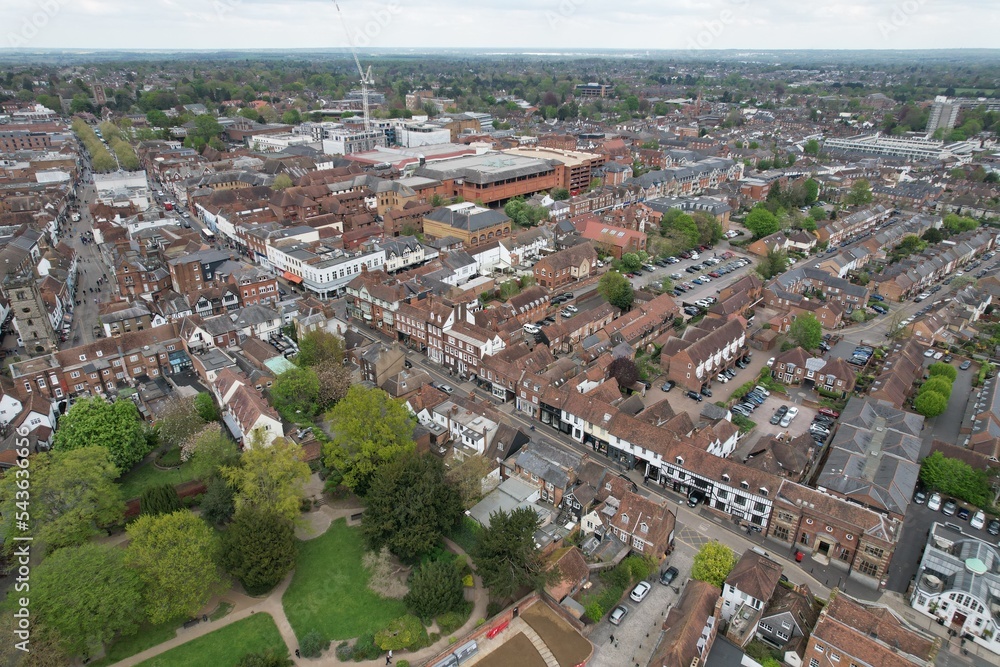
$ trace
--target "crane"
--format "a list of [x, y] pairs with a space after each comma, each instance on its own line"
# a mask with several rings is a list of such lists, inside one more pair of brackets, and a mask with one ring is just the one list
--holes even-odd
[[348, 29], [347, 23], [339, 7], [339, 4], [334, 0], [334, 3], [342, 22], [351, 52], [359, 72], [362, 92], [363, 121], [365, 132], [367, 133], [371, 132], [371, 127], [369, 111], [369, 99], [368, 94], [369, 86], [374, 86], [374, 81], [370, 65], [366, 72], [362, 67]]

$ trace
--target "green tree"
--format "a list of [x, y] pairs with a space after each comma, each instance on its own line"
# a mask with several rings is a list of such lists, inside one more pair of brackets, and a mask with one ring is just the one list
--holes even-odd
[[809, 178], [803, 184], [804, 199], [803, 204], [808, 206], [817, 201], [820, 189], [819, 184], [815, 179]]
[[623, 254], [621, 258], [621, 265], [623, 270], [627, 272], [633, 272], [638, 270], [641, 268], [642, 262], [638, 254], [629, 252]]
[[941, 414], [946, 410], [948, 401], [947, 397], [937, 392], [930, 391], [926, 392], [921, 392], [914, 401], [914, 407], [917, 412], [927, 418], [935, 417]]
[[487, 459], [481, 456], [469, 456], [458, 462], [453, 462], [445, 474], [448, 483], [454, 487], [459, 494], [463, 507], [470, 508], [482, 498], [484, 492], [483, 483], [491, 469], [491, 464]]
[[937, 244], [946, 238], [945, 233], [940, 229], [934, 228], [930, 228], [922, 234], [920, 238], [930, 244]]
[[77, 401], [61, 419], [53, 441], [53, 451], [67, 451], [83, 447], [94, 446], [104, 447], [121, 474], [129, 470], [149, 452], [148, 430], [134, 403], [128, 399], [118, 399], [110, 403], [101, 398], [84, 398]]
[[803, 152], [808, 155], [817, 156], [820, 151], [820, 145], [818, 140], [814, 139], [810, 139], [805, 142], [803, 149]]
[[410, 589], [404, 599], [408, 609], [416, 616], [423, 619], [433, 618], [448, 612], [460, 610], [465, 605], [462, 577], [460, 571], [453, 562], [444, 559], [425, 562], [414, 571], [409, 583]]
[[[114, 481], [118, 474], [116, 466], [110, 461], [107, 450], [102, 447], [85, 447], [69, 451], [44, 453], [31, 457], [29, 469], [18, 467], [8, 471], [0, 481], [0, 507], [2, 514], [3, 543], [7, 552], [14, 547], [12, 536], [24, 533], [32, 535], [36, 542], [51, 550], [81, 544], [100, 533], [102, 528], [114, 524], [122, 518], [125, 507], [119, 487]], [[23, 499], [17, 494], [24, 491], [29, 477], [21, 472], [30, 472], [30, 522], [28, 531], [15, 530], [15, 521], [24, 510]]]
[[564, 188], [555, 188], [549, 193], [553, 200], [558, 201], [568, 200], [570, 198], [570, 194], [568, 190]]
[[632, 285], [629, 280], [616, 271], [609, 271], [601, 277], [598, 286], [598, 292], [612, 305], [624, 311], [630, 310], [634, 300], [634, 290]]
[[409, 453], [381, 466], [373, 474], [366, 500], [366, 509], [362, 522], [362, 531], [370, 547], [376, 551], [386, 546], [404, 562], [413, 563], [437, 547], [443, 535], [449, 532], [461, 518], [463, 508], [458, 491], [446, 481], [443, 463], [436, 456]]
[[287, 370], [277, 376], [271, 388], [271, 398], [275, 409], [287, 420], [291, 422], [299, 422], [310, 419], [318, 413], [319, 405], [320, 382], [316, 373], [312, 368], [294, 367]]
[[193, 131], [188, 136], [192, 136], [199, 141], [199, 145], [204, 145], [208, 143], [210, 139], [218, 136], [222, 131], [222, 127], [216, 118], [209, 114], [203, 114], [195, 117], [194, 122], [195, 126]]
[[208, 483], [200, 505], [201, 517], [211, 525], [219, 525], [229, 521], [235, 512], [234, 495], [230, 486], [221, 477], [212, 477]]
[[873, 199], [870, 183], [867, 179], [859, 179], [853, 183], [849, 191], [845, 196], [845, 202], [850, 205], [855, 206], [865, 205], [871, 202]]
[[385, 628], [375, 634], [375, 644], [384, 651], [389, 650], [402, 650], [414, 647], [426, 640], [426, 631], [420, 619], [411, 615], [407, 615], [394, 620]]
[[[294, 664], [287, 654], [280, 654], [273, 649], [268, 649], [262, 652], [253, 652], [245, 654], [234, 667], [290, 667]], [[305, 638], [303, 638], [303, 648], [305, 645]], [[302, 654], [307, 655], [303, 649]]]
[[243, 452], [239, 465], [223, 467], [220, 471], [223, 477], [235, 490], [235, 506], [238, 514], [243, 509], [274, 513], [291, 521], [295, 520], [301, 510], [301, 502], [304, 497], [304, 488], [311, 474], [308, 464], [302, 460], [302, 449], [300, 445], [282, 438], [276, 438], [268, 447], [252, 447]]
[[140, 513], [146, 515], [170, 514], [182, 508], [182, 503], [173, 485], [169, 484], [164, 484], [148, 488], [143, 491], [140, 497]]
[[195, 478], [204, 480], [208, 479], [224, 466], [236, 465], [240, 457], [240, 452], [235, 442], [224, 432], [218, 422], [213, 422], [204, 426], [184, 442], [182, 446], [182, 459], [191, 461], [191, 465]]
[[935, 392], [945, 397], [946, 399], [950, 397], [952, 389], [952, 382], [945, 377], [941, 376], [932, 377], [923, 383], [919, 391], [920, 394], [927, 392]]
[[780, 227], [778, 219], [763, 204], [757, 204], [746, 217], [744, 224], [754, 235], [755, 238], [761, 238], [779, 231]]
[[928, 368], [928, 372], [931, 377], [943, 376], [952, 382], [957, 378], [958, 372], [956, 368], [950, 364], [941, 362], [931, 364]]
[[293, 569], [297, 553], [297, 545], [292, 521], [273, 512], [261, 511], [251, 508], [245, 508], [237, 512], [232, 523], [222, 535], [222, 566], [234, 577], [240, 581], [249, 595], [260, 596], [274, 588]]
[[89, 543], [58, 550], [40, 563], [32, 573], [31, 590], [32, 609], [41, 623], [54, 632], [62, 649], [68, 654], [82, 654], [96, 644], [105, 644], [117, 637], [134, 634], [144, 613], [139, 575], [125, 566], [125, 551], [118, 548], [94, 543]]
[[691, 572], [691, 578], [709, 583], [717, 587], [721, 588], [736, 563], [736, 556], [728, 546], [714, 540], [704, 545], [695, 556]]
[[199, 392], [194, 399], [194, 405], [201, 419], [205, 422], [213, 422], [219, 420], [219, 413], [212, 396], [209, 392]]
[[472, 556], [485, 586], [490, 590], [491, 598], [498, 600], [508, 599], [521, 589], [527, 587], [539, 589], [551, 578], [547, 574], [534, 538], [535, 533], [540, 525], [539, 517], [531, 508], [522, 507], [509, 513], [500, 510], [490, 516], [490, 526], [483, 531], [479, 542], [474, 549]]
[[693, 217], [678, 209], [671, 209], [662, 216], [660, 223], [660, 232], [663, 237], [671, 241], [679, 248], [678, 252], [689, 249], [698, 245], [701, 233]]
[[415, 420], [401, 402], [394, 400], [381, 389], [369, 389], [359, 385], [353, 385], [346, 395], [326, 416], [331, 440], [323, 446], [324, 459], [328, 467], [339, 470], [343, 475], [345, 485], [359, 495], [364, 496], [367, 492], [372, 476], [378, 467], [414, 450], [415, 446], [412, 437]]
[[977, 229], [979, 224], [976, 220], [970, 217], [964, 217], [951, 213], [946, 215], [943, 221], [943, 229], [950, 234], [956, 234]]
[[943, 456], [942, 452], [936, 451], [922, 461], [919, 478], [927, 488], [957, 497], [979, 507], [987, 507], [993, 498], [990, 487], [990, 476], [986, 471], [974, 469], [962, 460]]
[[188, 511], [179, 511], [174, 513], [154, 516], [141, 515], [126, 529], [130, 540], [126, 552], [126, 564], [138, 572], [143, 584], [144, 604], [150, 621], [156, 624], [194, 614], [215, 594], [221, 591], [223, 580], [216, 562], [218, 555], [218, 542], [211, 528], [203, 521]]
[[325, 330], [317, 329], [307, 333], [298, 341], [299, 351], [294, 361], [300, 366], [307, 367], [316, 366], [327, 361], [331, 361], [339, 364], [343, 362], [344, 356], [344, 346], [341, 338]]
[[341, 362], [330, 360], [321, 363], [313, 368], [319, 382], [318, 403], [322, 409], [328, 409], [346, 396], [352, 383], [350, 370]]
[[827, 214], [825, 210], [822, 206], [816, 206], [811, 209], [810, 208], [809, 217], [817, 223], [827, 219]]
[[777, 249], [772, 247], [768, 251], [767, 255], [759, 261], [756, 270], [763, 278], [768, 279], [784, 273], [788, 266], [788, 255], [786, 251]]
[[281, 117], [282, 123], [289, 125], [293, 125], [301, 123], [302, 121], [301, 115], [297, 109], [292, 109], [283, 113]]
[[281, 173], [277, 175], [272, 183], [272, 188], [276, 190], [282, 190], [293, 186], [293, 182], [289, 175], [285, 173]]
[[789, 338], [797, 345], [802, 347], [807, 350], [813, 350], [817, 348], [822, 340], [822, 326], [816, 317], [810, 313], [803, 313], [796, 317], [792, 323], [789, 330]]

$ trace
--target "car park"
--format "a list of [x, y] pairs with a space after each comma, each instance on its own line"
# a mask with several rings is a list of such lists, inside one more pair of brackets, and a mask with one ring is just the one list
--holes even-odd
[[611, 624], [616, 626], [620, 625], [629, 611], [627, 607], [623, 605], [618, 605], [611, 613], [609, 620]]
[[933, 511], [937, 511], [941, 509], [942, 499], [939, 493], [932, 493], [927, 502], [927, 508]]
[[645, 581], [640, 581], [633, 589], [630, 594], [630, 599], [637, 603], [642, 601], [650, 591], [651, 585]]

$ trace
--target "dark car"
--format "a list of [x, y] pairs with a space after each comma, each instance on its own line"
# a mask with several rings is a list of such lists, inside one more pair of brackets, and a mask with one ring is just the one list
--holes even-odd
[[669, 585], [678, 577], [679, 573], [676, 567], [671, 566], [661, 572], [659, 579], [660, 583], [664, 585]]
[[953, 355], [949, 354], [946, 354], [943, 359], [943, 362], [948, 363], [952, 362], [953, 360]]
[[699, 393], [692, 391], [688, 391], [686, 394], [687, 397], [702, 403], [703, 398]]
[[988, 532], [992, 535], [1000, 535], [1000, 520], [994, 519], [988, 523], [986, 528]]
[[567, 292], [560, 295], [565, 299], [570, 300], [574, 298], [574, 294], [571, 292]]
[[924, 504], [927, 498], [927, 494], [922, 490], [917, 490], [914, 495], [913, 499], [914, 503], [919, 504]]
[[676, 384], [672, 381], [667, 380], [661, 387], [662, 391], [667, 392], [671, 391], [675, 385]]
[[957, 515], [960, 520], [968, 521], [971, 516], [970, 510], [964, 507], [958, 509]]
[[712, 396], [712, 392], [710, 388], [706, 386], [701, 388], [701, 393], [703, 396], [710, 397]]

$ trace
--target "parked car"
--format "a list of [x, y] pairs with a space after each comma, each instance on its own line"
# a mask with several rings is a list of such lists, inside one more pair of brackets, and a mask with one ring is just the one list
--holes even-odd
[[674, 389], [675, 384], [673, 381], [668, 380], [661, 386], [661, 390], [665, 392], [671, 391], [673, 387]]
[[981, 510], [977, 510], [970, 520], [970, 526], [975, 529], [980, 530], [984, 527], [985, 523], [985, 513]]
[[960, 366], [959, 365], [960, 370], [968, 370], [971, 366], [971, 361], [969, 360], [964, 360]]
[[960, 507], [957, 512], [958, 518], [965, 521], [969, 520], [971, 516], [971, 511], [964, 507]]
[[534, 334], [539, 332], [540, 328], [533, 324], [526, 324], [522, 327], [524, 331], [530, 334]]
[[623, 620], [629, 611], [627, 607], [623, 605], [618, 605], [611, 613], [609, 620], [611, 624], [616, 626], [620, 625]]
[[776, 358], [772, 357], [768, 359], [767, 364], [766, 362], [767, 367], [772, 367], [775, 361], [775, 359]]
[[835, 419], [840, 417], [840, 413], [834, 410], [829, 408], [823, 407], [818, 410], [819, 413], [833, 418]]
[[[745, 417], [749, 418], [752, 412], [748, 409], [739, 404], [738, 404], [731, 407], [731, 411], [741, 415]], [[777, 423], [776, 421], [771, 423]]]
[[437, 386], [438, 389], [443, 392], [450, 395], [454, 393], [454, 388], [446, 384], [442, 384]]
[[651, 585], [645, 581], [640, 581], [633, 589], [630, 594], [630, 599], [637, 603], [642, 601], [650, 591]]
[[958, 509], [957, 503], [951, 499], [947, 499], [943, 504], [941, 508], [942, 513], [948, 516], [954, 516]]
[[787, 406], [780, 406], [775, 412], [772, 416], [770, 420], [770, 424], [774, 425], [778, 425], [787, 412]]
[[678, 577], [679, 573], [676, 567], [671, 566], [661, 572], [659, 579], [660, 583], [664, 585], [669, 585]]
[[718, 374], [716, 379], [720, 382], [723, 383], [728, 383], [729, 379], [728, 377], [720, 373], [721, 374]]
[[944, 357], [944, 353], [939, 351], [932, 356], [936, 360], [940, 360]]
[[995, 536], [1000, 534], [1000, 520], [996, 519], [992, 519], [987, 525], [986, 529], [990, 534]]
[[689, 390], [686, 394], [687, 397], [698, 402], [702, 402], [703, 398], [700, 394], [694, 391]]
[[701, 388], [700, 392], [703, 396], [708, 397], [712, 397], [712, 392], [710, 388], [706, 385]]
[[786, 429], [798, 414], [798, 408], [794, 406], [790, 406], [788, 411], [785, 415], [780, 422], [780, 426]]
[[937, 511], [941, 509], [942, 499], [939, 493], [932, 493], [927, 502], [927, 508], [933, 511]]

